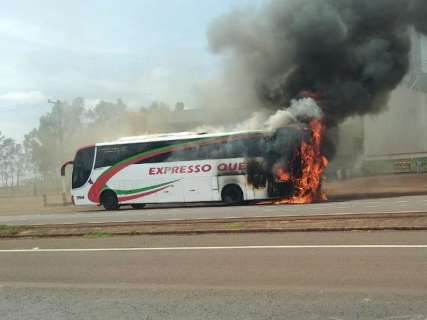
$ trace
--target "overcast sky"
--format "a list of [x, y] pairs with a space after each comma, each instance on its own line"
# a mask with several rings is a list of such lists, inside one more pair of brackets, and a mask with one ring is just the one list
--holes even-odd
[[26, 132], [37, 125], [39, 116], [49, 110], [47, 98], [69, 100], [78, 96], [85, 97], [89, 103], [98, 99], [114, 100], [120, 97], [130, 105], [147, 104], [156, 98], [171, 103], [182, 101], [194, 108], [194, 97], [199, 81], [208, 78], [221, 66], [221, 59], [209, 53], [206, 36], [206, 31], [213, 18], [234, 8], [259, 5], [262, 0], [121, 0], [28, 1], [15, 0], [2, 2], [0, 17], [0, 130], [6, 135], [20, 140]]

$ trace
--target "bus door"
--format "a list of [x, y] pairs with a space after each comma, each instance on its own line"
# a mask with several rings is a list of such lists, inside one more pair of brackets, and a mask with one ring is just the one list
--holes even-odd
[[207, 176], [195, 176], [185, 179], [184, 184], [184, 196], [185, 202], [198, 202], [209, 201], [216, 200], [212, 198], [212, 189], [216, 187], [217, 189], [217, 177]]
[[158, 196], [159, 202], [184, 202], [183, 184], [182, 180], [175, 182], [171, 184], [166, 188], [159, 192]]

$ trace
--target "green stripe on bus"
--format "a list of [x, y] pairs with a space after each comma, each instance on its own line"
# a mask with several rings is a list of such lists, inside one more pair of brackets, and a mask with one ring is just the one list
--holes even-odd
[[118, 195], [127, 195], [134, 194], [151, 190], [156, 188], [165, 186], [172, 183], [179, 181], [181, 179], [176, 179], [178, 180], [174, 180], [167, 182], [159, 184], [141, 188], [128, 190], [123, 190], [113, 189], [114, 192]]

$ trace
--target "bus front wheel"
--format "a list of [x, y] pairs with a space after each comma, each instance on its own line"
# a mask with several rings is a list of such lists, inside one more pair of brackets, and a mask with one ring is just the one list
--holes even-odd
[[108, 191], [104, 191], [101, 196], [101, 201], [100, 201], [103, 206], [105, 210], [117, 210], [119, 207], [118, 199], [116, 194], [112, 191], [110, 190], [106, 190]]
[[237, 205], [242, 203], [244, 199], [243, 198], [243, 193], [240, 187], [236, 185], [229, 185], [225, 187], [224, 187], [221, 193], [222, 200], [224, 204], [229, 205]]

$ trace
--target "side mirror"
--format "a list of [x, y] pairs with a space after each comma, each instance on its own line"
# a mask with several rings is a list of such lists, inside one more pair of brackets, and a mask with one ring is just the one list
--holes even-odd
[[64, 163], [61, 167], [61, 168], [60, 172], [62, 177], [66, 176], [65, 175], [65, 169], [68, 165], [72, 165], [73, 163], [73, 161], [68, 161]]

